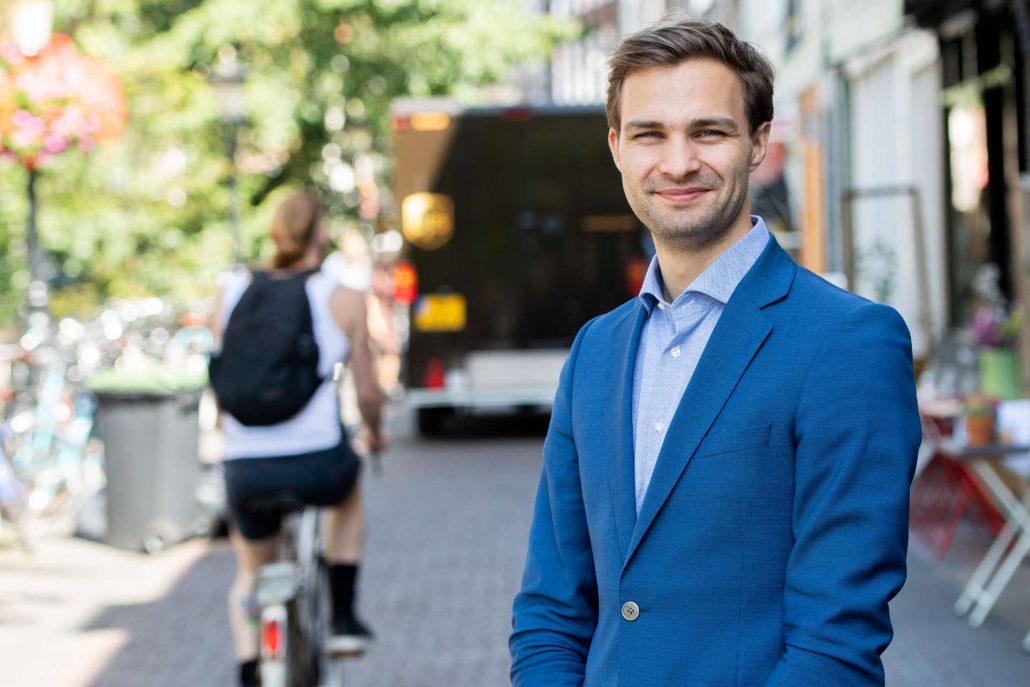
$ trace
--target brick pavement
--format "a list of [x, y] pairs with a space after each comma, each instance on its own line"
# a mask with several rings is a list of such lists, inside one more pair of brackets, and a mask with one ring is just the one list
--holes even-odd
[[[366, 495], [371, 523], [367, 563], [363, 570], [361, 608], [378, 633], [377, 643], [367, 656], [346, 666], [347, 684], [397, 687], [476, 686], [506, 684], [508, 664], [506, 640], [510, 622], [510, 604], [520, 573], [539, 463], [540, 435], [411, 443], [402, 427], [397, 445], [385, 458], [385, 475], [366, 479]], [[227, 687], [233, 684], [233, 664], [224, 599], [235, 568], [227, 543], [192, 541], [152, 558], [72, 539], [49, 542], [36, 560], [26, 560], [17, 550], [0, 551], [0, 667], [0, 685], [7, 687], [150, 687]]]
[[942, 562], [936, 559], [927, 543], [914, 536], [910, 543], [908, 582], [891, 606], [896, 637], [884, 655], [889, 687], [1015, 687], [1029, 684], [1030, 654], [1021, 649], [1021, 640], [1030, 627], [1030, 564], [1023, 564], [982, 627], [974, 630], [952, 612], [952, 606], [989, 544], [989, 538], [984, 530], [967, 525], [961, 527], [947, 557]]
[[516, 589], [522, 565], [539, 462], [539, 437], [531, 438], [430, 442], [404, 447], [388, 458], [383, 479], [369, 479], [367, 491], [371, 521], [367, 568], [364, 573], [362, 608], [378, 631], [378, 643], [365, 659], [354, 663], [347, 675], [354, 685], [379, 685], [393, 687], [478, 687], [507, 684], [508, 659], [506, 639], [510, 628], [510, 603]]
[[224, 634], [228, 629], [223, 597], [233, 566], [226, 546], [199, 541], [186, 542], [164, 556], [149, 557], [77, 539], [56, 539], [43, 542], [31, 559], [18, 550], [0, 550], [0, 684], [9, 687], [85, 687], [89, 685], [229, 685], [230, 660], [225, 655]]
[[[385, 457], [385, 476], [367, 479], [366, 492], [371, 521], [368, 560], [363, 572], [361, 607], [379, 634], [375, 648], [365, 657], [348, 665], [347, 678], [350, 687], [489, 687], [507, 684], [509, 610], [521, 567], [539, 463], [540, 436], [472, 437], [414, 443], [401, 428], [396, 448]], [[82, 540], [51, 541], [31, 562], [16, 551], [0, 549], [0, 685], [7, 687], [231, 687], [233, 668], [224, 597], [233, 573], [233, 557], [225, 542], [190, 541], [154, 558], [118, 551]], [[1030, 589], [1025, 572], [983, 628], [973, 631], [951, 614], [950, 606], [983, 538], [971, 531], [946, 566], [937, 566], [917, 542], [912, 546], [910, 583], [893, 605], [897, 637], [885, 657], [891, 687], [960, 686], [1005, 687], [1024, 683], [1030, 659], [1018, 646], [1029, 619]]]

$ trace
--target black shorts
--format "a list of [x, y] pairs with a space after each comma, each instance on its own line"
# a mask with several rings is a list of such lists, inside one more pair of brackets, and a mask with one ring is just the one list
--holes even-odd
[[289, 501], [318, 506], [330, 506], [340, 503], [348, 496], [356, 483], [360, 472], [361, 462], [350, 446], [345, 432], [341, 443], [336, 447], [308, 453], [289, 456], [233, 459], [225, 461], [225, 479], [229, 513], [232, 522], [245, 539], [263, 539], [278, 533], [285, 510], [280, 506]]

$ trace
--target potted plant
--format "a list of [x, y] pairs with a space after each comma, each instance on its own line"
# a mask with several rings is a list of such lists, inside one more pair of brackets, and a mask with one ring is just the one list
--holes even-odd
[[1022, 396], [1019, 361], [1015, 348], [1023, 322], [1023, 313], [1018, 304], [1008, 307], [998, 285], [999, 271], [996, 265], [986, 264], [979, 268], [973, 284], [978, 303], [973, 311], [970, 326], [979, 349], [980, 389], [982, 393], [1002, 399], [1016, 399]]
[[967, 398], [965, 404], [965, 423], [967, 444], [971, 446], [982, 446], [991, 444], [994, 439], [997, 400], [983, 395], [972, 395]]

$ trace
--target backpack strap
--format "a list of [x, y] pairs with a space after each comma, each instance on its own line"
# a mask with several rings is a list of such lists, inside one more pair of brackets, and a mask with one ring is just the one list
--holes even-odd
[[[283, 284], [288, 284], [288, 288], [298, 291], [303, 297], [303, 302], [307, 307], [300, 308], [300, 314], [304, 329], [310, 333], [312, 344], [315, 345], [314, 318], [313, 305], [308, 297], [306, 289], [306, 282], [310, 276], [321, 271], [320, 268], [310, 268], [296, 273], [280, 280]], [[317, 377], [321, 383], [327, 379], [319, 373]], [[264, 277], [270, 281], [276, 281], [266, 272]]]
[[252, 281], [261, 280], [284, 282], [291, 282], [297, 280], [305, 280], [311, 276], [321, 271], [321, 268], [308, 268], [287, 276], [277, 278], [272, 276], [271, 270], [259, 270], [255, 269], [250, 271]]

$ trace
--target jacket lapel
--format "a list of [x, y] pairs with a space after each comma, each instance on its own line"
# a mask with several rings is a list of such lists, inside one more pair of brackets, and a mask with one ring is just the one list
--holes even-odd
[[[771, 236], [769, 243], [756, 263], [744, 278], [727, 304], [708, 342], [671, 422], [634, 527], [628, 549], [624, 554], [624, 568], [689, 463], [700, 442], [719, 413], [744, 372], [772, 329], [771, 324], [760, 308], [785, 296], [796, 272], [796, 266]], [[632, 430], [630, 426], [630, 497], [632, 510]], [[629, 390], [632, 395], [632, 364]]]
[[611, 377], [614, 387], [608, 397], [604, 421], [604, 435], [607, 439], [605, 443], [612, 451], [612, 458], [608, 461], [610, 486], [614, 509], [617, 535], [624, 561], [628, 552], [636, 518], [633, 424], [632, 405], [635, 364], [640, 338], [647, 312], [643, 304], [639, 303], [616, 329], [613, 340], [613, 357], [616, 373]]

